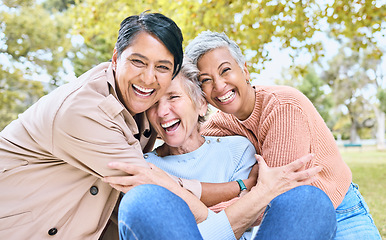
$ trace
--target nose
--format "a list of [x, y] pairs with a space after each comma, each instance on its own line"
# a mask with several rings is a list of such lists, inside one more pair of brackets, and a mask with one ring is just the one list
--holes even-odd
[[144, 71], [142, 75], [143, 75], [143, 80], [142, 78], [143, 82], [147, 85], [150, 85], [156, 81], [155, 71], [154, 68], [153, 68], [149, 66], [150, 67], [147, 67]]
[[225, 81], [221, 78], [220, 77], [218, 78], [213, 79], [213, 86], [216, 91], [221, 91], [226, 85]]
[[170, 111], [170, 106], [168, 102], [166, 101], [162, 101], [161, 103], [161, 100], [158, 104], [157, 110], [157, 114], [160, 118], [161, 117], [167, 116]]

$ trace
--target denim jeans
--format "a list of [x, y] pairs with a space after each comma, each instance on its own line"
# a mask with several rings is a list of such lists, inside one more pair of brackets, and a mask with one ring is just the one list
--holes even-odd
[[280, 240], [284, 239], [289, 240], [311, 240], [315, 239], [322, 240], [329, 240], [334, 238], [337, 226], [335, 210], [331, 201], [327, 195], [321, 189], [311, 186], [300, 186], [282, 194], [272, 200], [266, 209], [263, 219], [256, 236], [254, 240]]
[[364, 199], [360, 193], [356, 184], [352, 183], [349, 188], [348, 192], [342, 202], [336, 210], [336, 215], [338, 226], [335, 240], [381, 240], [380, 234], [374, 223], [372, 217], [369, 212], [369, 209]]
[[163, 239], [178, 240], [182, 239], [191, 240], [202, 239], [201, 235], [199, 231], [194, 217], [187, 204], [179, 197], [165, 188], [155, 185], [141, 185], [134, 188], [124, 195], [119, 206], [118, 219], [119, 232], [121, 240], [131, 239], [148, 240], [165, 240]]
[[[184, 201], [174, 194], [162, 187], [154, 185], [141, 185], [130, 190], [123, 198], [120, 204], [118, 217], [119, 225], [120, 239], [153, 239], [190, 240], [202, 239], [197, 226], [193, 215]], [[318, 239], [325, 240], [332, 239], [335, 233], [336, 227], [335, 211], [330, 200], [325, 193], [316, 187], [308, 186], [301, 186], [280, 195], [271, 201], [265, 212], [265, 216], [255, 239], [262, 240], [286, 239], [287, 240], [294, 239], [298, 240], [305, 239]]]

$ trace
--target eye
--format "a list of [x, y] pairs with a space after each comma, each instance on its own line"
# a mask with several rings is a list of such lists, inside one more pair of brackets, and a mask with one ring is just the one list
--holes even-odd
[[166, 73], [171, 71], [171, 68], [165, 65], [159, 65], [155, 68], [157, 68], [157, 70], [163, 73]]
[[181, 97], [178, 95], [170, 95], [169, 98], [171, 100], [177, 99]]
[[228, 67], [224, 68], [221, 72], [221, 75], [225, 74], [227, 71], [232, 70]]
[[138, 59], [130, 59], [130, 61], [134, 66], [139, 67], [144, 67], [146, 65], [142, 60]]
[[213, 80], [209, 78], [202, 78], [201, 80], [200, 78], [200, 83], [201, 85], [209, 83]]

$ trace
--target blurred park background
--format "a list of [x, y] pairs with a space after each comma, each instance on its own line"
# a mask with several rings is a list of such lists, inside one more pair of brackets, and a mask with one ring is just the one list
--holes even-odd
[[386, 162], [385, 125], [386, 99], [386, 0], [251, 0], [135, 0], [1, 0], [0, 5], [0, 130], [41, 97], [61, 85], [74, 79], [98, 63], [107, 61], [111, 58], [120, 22], [127, 16], [149, 10], [162, 13], [175, 20], [182, 30], [184, 37], [184, 46], [200, 32], [207, 29], [224, 32], [239, 44], [246, 56], [254, 85], [284, 84], [296, 87], [311, 100], [333, 133], [342, 151], [342, 155], [353, 171], [354, 179], [368, 202], [376, 223], [384, 239], [386, 239]]

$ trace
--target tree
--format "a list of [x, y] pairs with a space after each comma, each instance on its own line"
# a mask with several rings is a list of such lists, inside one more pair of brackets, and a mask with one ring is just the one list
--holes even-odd
[[[186, 44], [200, 32], [207, 29], [224, 32], [238, 43], [244, 51], [249, 51], [250, 63], [258, 70], [263, 67], [263, 63], [269, 59], [265, 46], [275, 40], [280, 42], [282, 47], [302, 50], [306, 49], [313, 57], [313, 61], [324, 55], [322, 43], [314, 38], [315, 33], [322, 31], [330, 31], [334, 37], [351, 37], [359, 32], [359, 37], [366, 36], [366, 41], [361, 41], [362, 46], [374, 42], [374, 36], [386, 27], [382, 25], [386, 10], [386, 6], [378, 1], [338, 0], [330, 4], [320, 3], [314, 0], [306, 1], [290, 0], [286, 1], [266, 0], [213, 0], [193, 1], [181, 0], [177, 1], [167, 0], [146, 0], [129, 2], [124, 0], [111, 1], [99, 0], [85, 0], [76, 4], [71, 10], [73, 19], [75, 19], [74, 31], [84, 37], [84, 42], [89, 48], [102, 50], [110, 56], [115, 42], [120, 21], [129, 15], [138, 14], [148, 9], [160, 12], [174, 19], [181, 28], [183, 32]], [[296, 58], [296, 50], [292, 55]]]
[[70, 36], [68, 34], [68, 30], [71, 25], [69, 21], [65, 19], [65, 15], [57, 12], [53, 8], [49, 11], [34, 1], [30, 0], [6, 0], [1, 4], [0, 13], [0, 56], [1, 60], [0, 65], [0, 129], [16, 118], [18, 114], [24, 111], [46, 93], [40, 78], [48, 78], [50, 84], [57, 86], [63, 83], [61, 75], [65, 70], [63, 66], [63, 62], [67, 55], [71, 46]]
[[376, 81], [377, 85], [377, 97], [379, 101], [379, 103], [378, 107], [375, 107], [375, 112], [377, 119], [378, 128], [377, 135], [377, 145], [378, 149], [384, 149], [386, 148], [385, 137], [385, 128], [386, 116], [385, 118], [386, 112], [386, 89], [382, 88], [383, 84], [382, 80], [384, 79], [383, 72], [381, 67], [378, 67], [378, 73], [379, 73], [377, 77], [378, 81]]
[[[384, 91], [382, 83], [384, 77], [379, 73], [381, 70], [375, 66], [380, 66], [380, 61], [385, 51], [379, 44], [377, 39], [385, 38], [386, 26], [384, 19], [386, 15], [386, 3], [383, 1], [376, 1], [341, 0], [335, 1], [327, 7], [324, 14], [327, 18], [328, 23], [331, 36], [344, 43], [349, 42], [351, 50], [358, 52], [366, 52], [366, 61], [363, 70], [373, 72], [375, 77], [372, 83], [378, 93]], [[386, 147], [384, 138], [385, 132], [385, 116], [384, 112], [379, 110], [379, 106], [382, 106], [382, 100], [378, 97], [383, 94], [377, 94], [378, 98], [373, 105], [377, 120], [377, 144], [379, 149], [383, 149]]]
[[65, 71], [63, 66], [63, 62], [72, 46], [70, 36], [68, 35], [71, 22], [61, 13], [52, 14], [40, 4], [32, 0], [16, 1], [6, 0], [4, 10], [0, 12], [1, 28], [2, 36], [0, 41], [4, 43], [4, 47], [0, 51], [0, 53], [8, 58], [12, 69], [21, 69], [28, 78], [32, 79], [35, 74], [44, 74], [50, 78], [50, 83], [54, 85], [62, 85], [60, 73]]
[[372, 51], [366, 51], [362, 48], [361, 51], [353, 51], [349, 44], [341, 48], [336, 56], [329, 61], [328, 68], [323, 73], [323, 78], [332, 90], [335, 102], [340, 105], [344, 105], [349, 117], [351, 121], [350, 136], [350, 142], [356, 142], [359, 140], [358, 135], [358, 130], [364, 127], [364, 123], [368, 123], [369, 112], [372, 112], [371, 98], [365, 94], [365, 92], [371, 90], [376, 81], [369, 75], [369, 70], [376, 68], [372, 60]]
[[[160, 12], [172, 18], [181, 27], [185, 40], [185, 45], [200, 32], [208, 29], [225, 33], [239, 44], [244, 52], [249, 52], [251, 67], [258, 72], [263, 62], [268, 60], [268, 54], [264, 46], [275, 39], [282, 43], [283, 48], [290, 47], [295, 49], [306, 48], [317, 55], [319, 53], [320, 43], [316, 43], [306, 40], [312, 37], [314, 32], [319, 28], [318, 23], [322, 12], [315, 1], [297, 1], [297, 0], [282, 2], [267, 0], [234, 1], [226, 0], [211, 1], [207, 0], [201, 1], [178, 1], [166, 0], [154, 1], [154, 0], [130, 2], [122, 0], [113, 1], [97, 0], [88, 0], [77, 3], [71, 10], [72, 16], [75, 20], [74, 33], [83, 36], [85, 46], [80, 57], [83, 61], [84, 69], [76, 73], [78, 75], [101, 61], [106, 61], [111, 57], [120, 21], [129, 15], [138, 14], [148, 9]], [[88, 55], [98, 53], [90, 60]]]
[[45, 94], [42, 83], [37, 81], [30, 81], [23, 78], [23, 74], [19, 69], [12, 73], [9, 71], [0, 69], [0, 131], [13, 120], [16, 119], [18, 114], [26, 110], [28, 106], [32, 105], [39, 98]]

